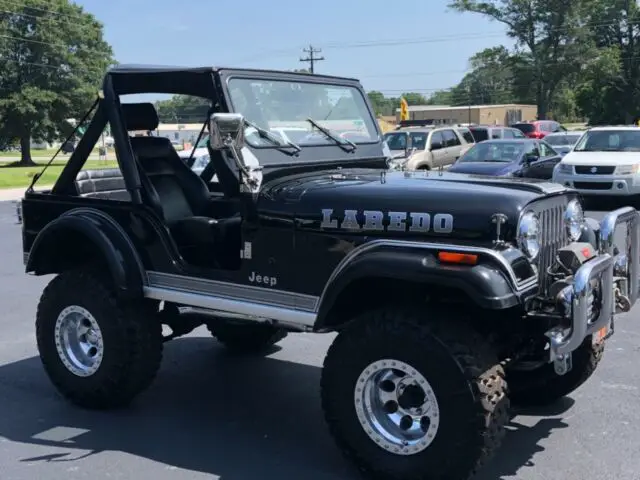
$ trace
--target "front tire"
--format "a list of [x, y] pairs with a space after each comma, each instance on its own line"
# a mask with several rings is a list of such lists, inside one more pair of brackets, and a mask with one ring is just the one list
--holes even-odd
[[464, 324], [436, 314], [430, 319], [417, 312], [383, 309], [360, 316], [338, 335], [327, 354], [321, 380], [322, 405], [330, 431], [344, 454], [371, 478], [402, 480], [467, 479], [497, 450], [505, 433], [509, 404], [502, 367], [486, 341]]
[[44, 290], [37, 309], [36, 328], [37, 343], [41, 360], [47, 374], [54, 385], [63, 396], [73, 403], [86, 408], [103, 409], [122, 407], [127, 405], [153, 382], [160, 365], [162, 356], [162, 327], [143, 301], [120, 301], [107, 282], [98, 275], [88, 271], [71, 271], [62, 273], [53, 279]]
[[557, 375], [552, 364], [546, 364], [532, 371], [509, 371], [507, 375], [512, 403], [516, 405], [526, 407], [551, 405], [574, 391], [582, 385], [592, 376], [601, 360], [604, 353], [604, 342], [594, 344], [590, 335], [578, 349], [572, 353], [572, 369], [564, 375]]

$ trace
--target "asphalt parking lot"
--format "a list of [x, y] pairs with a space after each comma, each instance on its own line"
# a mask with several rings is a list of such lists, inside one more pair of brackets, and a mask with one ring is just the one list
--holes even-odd
[[[0, 268], [0, 285], [4, 307], [0, 340], [0, 404], [4, 412], [0, 417], [0, 480], [111, 478], [116, 479], [196, 480], [221, 478], [227, 480], [280, 479], [329, 480], [359, 478], [339, 454], [329, 436], [321, 414], [318, 390], [321, 363], [332, 336], [293, 334], [281, 344], [283, 348], [264, 357], [231, 357], [202, 330], [166, 345], [164, 364], [154, 385], [127, 411], [101, 413], [79, 410], [59, 398], [43, 372], [36, 351], [33, 325], [37, 300], [48, 279], [24, 276], [19, 227], [15, 222], [13, 204], [0, 201], [0, 236], [4, 253]], [[478, 476], [479, 480], [513, 479], [578, 480], [635, 480], [640, 478], [640, 395], [640, 306], [636, 308], [620, 320], [597, 374], [571, 397], [547, 410], [517, 412], [504, 446], [496, 460]]]

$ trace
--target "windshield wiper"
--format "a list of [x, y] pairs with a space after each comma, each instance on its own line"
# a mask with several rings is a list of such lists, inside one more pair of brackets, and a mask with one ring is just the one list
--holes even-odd
[[356, 144], [352, 142], [347, 139], [341, 137], [334, 132], [320, 125], [315, 121], [311, 118], [307, 118], [307, 121], [321, 132], [328, 138], [335, 141], [342, 149], [350, 153], [356, 150], [357, 148]]
[[291, 141], [282, 139], [276, 136], [272, 133], [265, 129], [245, 119], [244, 121], [247, 126], [255, 129], [260, 137], [269, 141], [273, 144], [279, 147], [289, 147], [295, 150], [293, 153], [282, 150], [286, 153], [292, 155], [301, 152], [301, 147]]

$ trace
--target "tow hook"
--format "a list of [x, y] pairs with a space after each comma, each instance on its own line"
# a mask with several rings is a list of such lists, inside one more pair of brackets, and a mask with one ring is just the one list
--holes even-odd
[[572, 368], [572, 353], [568, 353], [566, 354], [562, 354], [557, 356], [553, 361], [555, 373], [560, 376], [568, 373]]
[[614, 292], [615, 300], [616, 313], [625, 313], [630, 311], [632, 307], [630, 300], [628, 297], [622, 294], [619, 288], [615, 288]]

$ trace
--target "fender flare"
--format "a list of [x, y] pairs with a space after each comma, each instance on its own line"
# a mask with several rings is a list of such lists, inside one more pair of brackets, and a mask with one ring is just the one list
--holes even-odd
[[108, 215], [98, 210], [89, 208], [78, 208], [67, 212], [45, 226], [36, 237], [30, 250], [26, 263], [25, 271], [40, 274], [56, 273], [46, 268], [46, 259], [41, 256], [48, 251], [47, 245], [62, 233], [73, 233], [85, 237], [92, 242], [106, 261], [109, 273], [119, 294], [124, 294], [134, 296], [142, 296], [146, 276], [143, 264], [130, 238], [120, 225]]
[[[371, 277], [393, 280], [413, 281], [417, 283], [455, 288], [464, 291], [480, 307], [495, 310], [507, 309], [522, 303], [522, 292], [516, 290], [508, 276], [492, 257], [482, 253], [484, 249], [479, 249], [480, 262], [476, 265], [448, 265], [439, 263], [436, 256], [436, 248], [399, 248], [393, 245], [386, 245], [382, 243], [356, 256], [342, 266], [337, 267], [318, 302], [318, 313], [314, 330], [324, 330], [328, 321], [329, 312], [340, 295], [352, 282]], [[451, 250], [442, 244], [439, 249]]]

